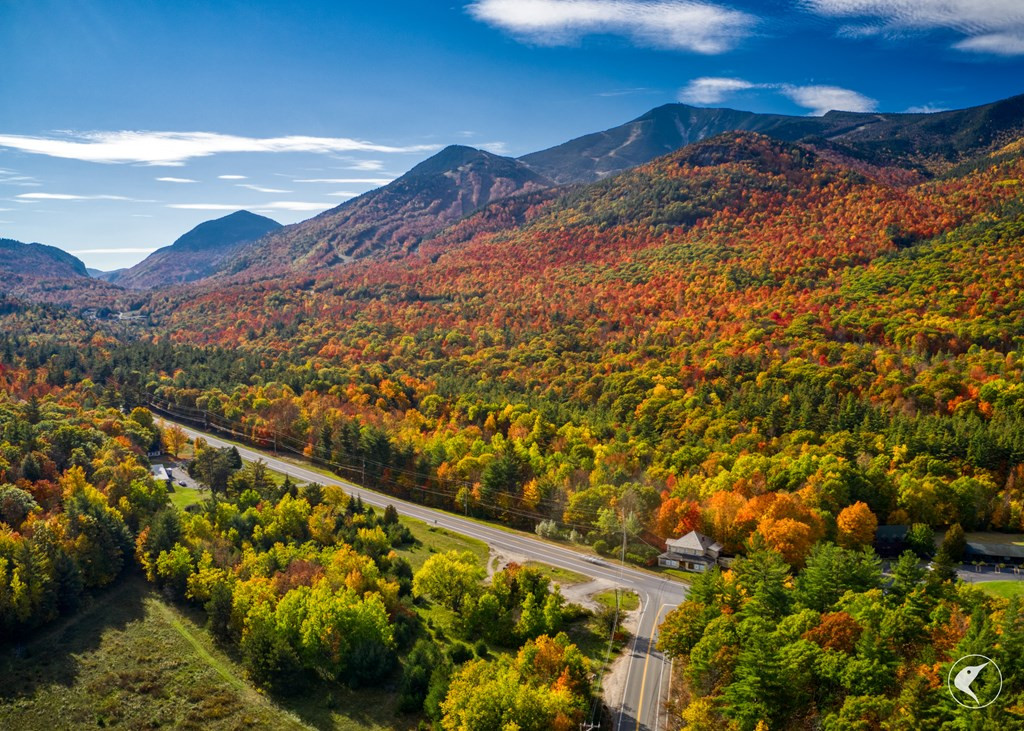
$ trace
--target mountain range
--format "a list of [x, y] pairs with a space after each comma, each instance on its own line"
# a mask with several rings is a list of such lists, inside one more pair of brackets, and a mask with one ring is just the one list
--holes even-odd
[[[641, 165], [686, 146], [729, 132], [756, 132], [791, 143], [875, 177], [911, 184], [940, 175], [960, 162], [996, 150], [1024, 134], [1024, 95], [969, 109], [920, 114], [830, 112], [820, 117], [801, 117], [669, 104], [652, 110], [630, 122], [515, 159], [464, 146], [449, 146], [392, 182], [343, 203], [308, 220], [287, 226], [243, 210], [202, 224], [132, 268], [97, 275], [125, 289], [147, 289], [207, 280], [215, 282], [276, 278], [291, 272], [312, 272], [365, 258], [386, 259], [404, 256], [459, 221], [504, 199], [500, 214], [519, 221], [541, 192], [550, 198]], [[28, 259], [11, 259], [7, 268], [30, 280], [43, 270], [51, 280], [53, 268], [33, 269]], [[74, 266], [62, 276], [83, 275]]]

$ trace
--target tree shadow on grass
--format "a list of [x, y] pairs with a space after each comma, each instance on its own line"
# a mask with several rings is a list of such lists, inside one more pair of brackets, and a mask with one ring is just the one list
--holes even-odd
[[75, 613], [0, 645], [0, 703], [33, 696], [39, 689], [52, 686], [70, 687], [74, 685], [80, 670], [78, 657], [98, 648], [106, 631], [124, 629], [129, 623], [143, 619], [145, 612], [143, 601], [151, 590], [142, 577], [128, 570], [111, 586], [91, 593]]

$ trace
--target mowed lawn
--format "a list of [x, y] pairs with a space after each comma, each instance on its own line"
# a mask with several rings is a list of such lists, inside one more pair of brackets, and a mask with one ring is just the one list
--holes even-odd
[[395, 690], [362, 689], [357, 692], [337, 685], [311, 688], [306, 696], [274, 699], [249, 684], [240, 665], [203, 628], [201, 615], [167, 602], [140, 577], [130, 576], [95, 597], [86, 609], [40, 633], [25, 643], [0, 649], [0, 729], [39, 731], [92, 728], [139, 729], [143, 728], [208, 729], [324, 729], [377, 731], [414, 728], [413, 720], [395, 714]]
[[978, 588], [993, 596], [1009, 599], [1015, 596], [1024, 597], [1024, 582], [1005, 580], [1000, 581], [988, 581], [975, 584]]

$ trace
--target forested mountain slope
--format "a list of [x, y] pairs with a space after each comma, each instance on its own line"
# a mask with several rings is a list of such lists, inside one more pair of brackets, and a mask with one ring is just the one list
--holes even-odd
[[90, 277], [83, 262], [59, 248], [37, 243], [26, 244], [15, 240], [0, 238], [0, 293], [14, 295], [40, 301], [60, 302], [74, 299], [83, 304], [108, 303], [121, 291], [107, 283]]
[[593, 181], [646, 162], [685, 146], [728, 131], [756, 131], [785, 141], [798, 141], [839, 150], [867, 162], [911, 168], [926, 174], [992, 149], [1024, 132], [1024, 95], [968, 109], [914, 114], [830, 112], [820, 117], [763, 114], [729, 109], [694, 107], [680, 103], [661, 106], [624, 125], [584, 136], [519, 158], [529, 167], [561, 184]]
[[401, 254], [416, 246], [422, 238], [429, 236], [495, 200], [521, 192], [537, 191], [553, 184], [517, 161], [464, 146], [450, 146], [382, 188], [373, 190], [304, 222], [287, 227], [241, 253], [226, 266], [227, 272], [245, 278], [288, 269], [310, 271], [370, 255], [383, 256]]
[[245, 245], [281, 228], [281, 224], [271, 219], [242, 210], [220, 218], [202, 223], [180, 237], [173, 243], [154, 252], [141, 262], [131, 267], [108, 275], [107, 280], [130, 289], [149, 289], [173, 284], [191, 282], [211, 275], [219, 270], [221, 263]]

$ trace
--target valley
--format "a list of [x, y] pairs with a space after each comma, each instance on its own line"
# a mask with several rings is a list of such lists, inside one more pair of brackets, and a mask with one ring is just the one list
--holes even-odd
[[[437, 146], [401, 176], [286, 226], [254, 209], [207, 220], [131, 267], [97, 273], [62, 248], [0, 240], [0, 663], [16, 681], [0, 695], [0, 722], [13, 728], [63, 727], [144, 725], [204, 728], [648, 729], [1014, 728], [1020, 721], [1024, 616], [1011, 544], [1024, 528], [1024, 96], [965, 109], [931, 112], [830, 111], [813, 117], [667, 104], [618, 126], [517, 158], [465, 145]], [[971, 654], [998, 661], [1005, 700], [972, 726], [942, 684], [957, 660]], [[189, 474], [189, 485], [165, 484], [149, 468], [168, 460]], [[198, 185], [192, 178], [162, 177], [169, 185]]]

